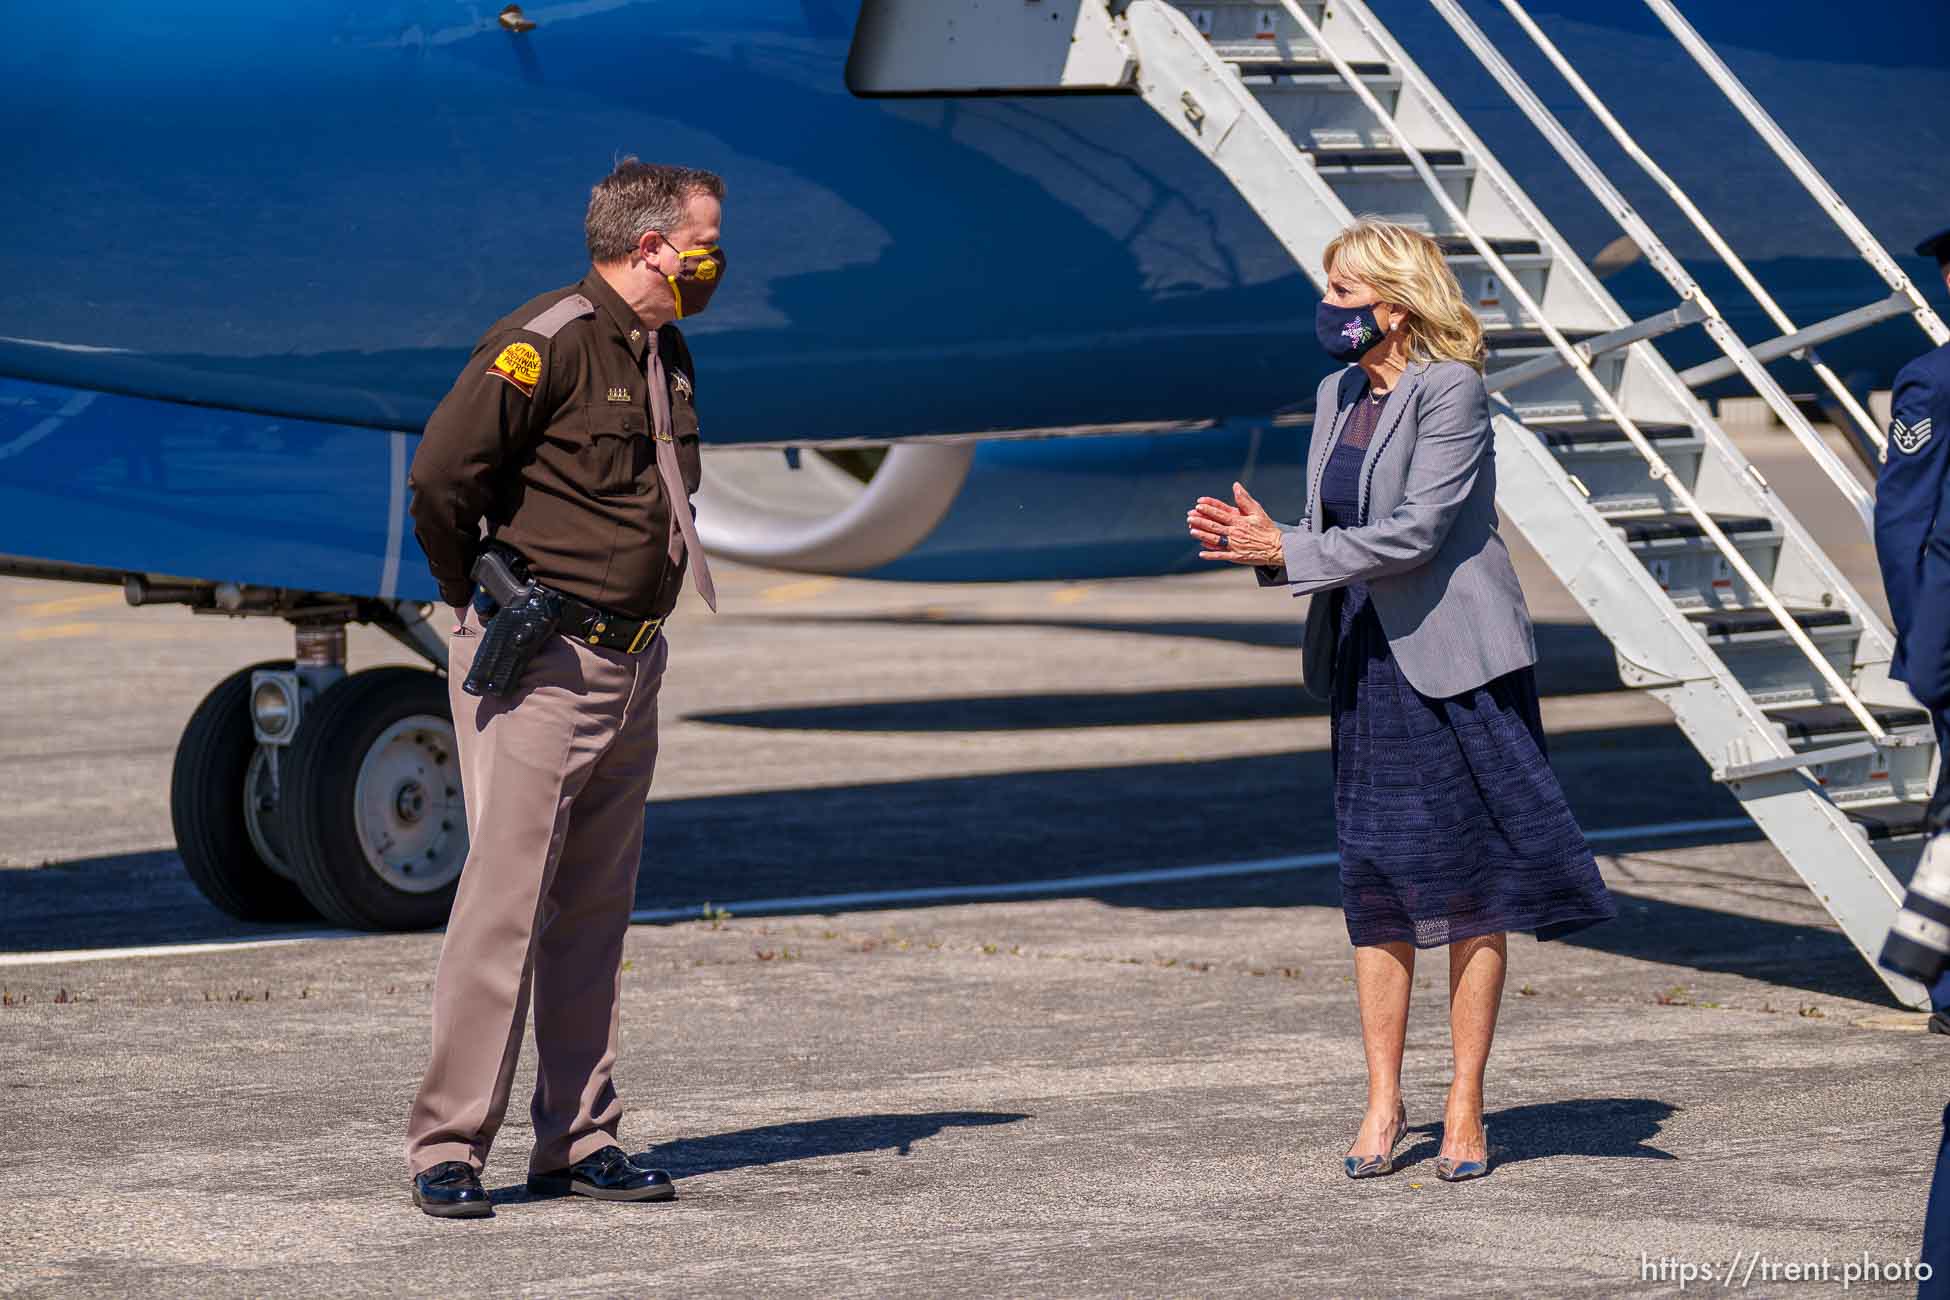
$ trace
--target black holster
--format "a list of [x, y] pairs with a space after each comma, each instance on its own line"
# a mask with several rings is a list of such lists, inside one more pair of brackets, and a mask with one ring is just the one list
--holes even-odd
[[522, 556], [504, 547], [491, 547], [483, 552], [471, 571], [482, 592], [499, 608], [485, 622], [482, 640], [462, 689], [473, 696], [505, 696], [515, 688], [532, 658], [556, 632], [562, 610], [559, 595], [534, 581]]

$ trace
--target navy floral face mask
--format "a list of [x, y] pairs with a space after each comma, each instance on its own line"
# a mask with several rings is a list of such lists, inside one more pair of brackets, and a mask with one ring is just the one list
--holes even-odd
[[1354, 362], [1383, 338], [1383, 334], [1371, 306], [1352, 308], [1335, 307], [1323, 301], [1317, 306], [1316, 331], [1318, 343], [1334, 359], [1344, 362]]

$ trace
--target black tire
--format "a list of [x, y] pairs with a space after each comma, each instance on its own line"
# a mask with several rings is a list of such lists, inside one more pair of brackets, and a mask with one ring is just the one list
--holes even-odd
[[[425, 670], [388, 666], [357, 673], [324, 693], [306, 710], [289, 750], [282, 783], [286, 834], [292, 869], [306, 897], [330, 921], [349, 928], [379, 931], [418, 930], [445, 922], [458, 884], [457, 862], [453, 880], [429, 892], [411, 892], [390, 883], [369, 858], [359, 832], [358, 779], [370, 753], [395, 725], [415, 717], [430, 717], [446, 725], [441, 758], [452, 760], [451, 714], [445, 679]], [[443, 837], [458, 836], [458, 851], [465, 853], [466, 829], [456, 774], [450, 786], [428, 792], [429, 804]]]
[[243, 669], [224, 679], [197, 707], [185, 727], [174, 759], [170, 790], [171, 818], [179, 852], [189, 877], [212, 904], [230, 915], [247, 921], [288, 921], [314, 918], [317, 914], [297, 885], [270, 867], [254, 848], [245, 821], [246, 777], [256, 746], [250, 713], [251, 676], [258, 669], [290, 669], [290, 661], [271, 661]]

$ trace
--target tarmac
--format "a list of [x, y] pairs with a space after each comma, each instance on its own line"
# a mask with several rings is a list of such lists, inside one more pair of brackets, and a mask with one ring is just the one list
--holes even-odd
[[[638, 905], [649, 918], [628, 939], [619, 1081], [626, 1143], [679, 1176], [674, 1205], [625, 1206], [533, 1199], [524, 1190], [532, 1043], [487, 1174], [497, 1215], [473, 1224], [427, 1220], [408, 1203], [400, 1133], [424, 1057], [437, 934], [364, 936], [236, 923], [201, 901], [176, 862], [166, 808], [178, 730], [204, 691], [232, 668], [290, 652], [284, 625], [125, 608], [114, 590], [0, 579], [0, 648], [9, 684], [0, 737], [0, 1271], [2, 1296], [521, 1295], [1670, 1295], [1717, 1288], [1770, 1296], [1854, 1293], [1913, 1295], [1915, 1278], [1860, 1278], [1914, 1261], [1944, 1102], [1948, 1041], [1898, 1006], [1653, 700], [1620, 688], [1607, 645], [1520, 542], [1514, 548], [1538, 628], [1550, 754], [1622, 909], [1619, 920], [1554, 944], [1515, 937], [1490, 1086], [1491, 1177], [1454, 1186], [1433, 1177], [1448, 1060], [1444, 958], [1422, 957], [1406, 1069], [1411, 1138], [1394, 1177], [1351, 1184], [1339, 1165], [1362, 1105], [1364, 1075], [1335, 872], [1325, 713], [1297, 689], [1300, 605], [1233, 572], [1122, 582], [911, 587], [717, 567], [723, 613], [679, 612]], [[1803, 515], [1867, 592], [1873, 559], [1839, 512], [1811, 499]], [[1771, 483], [1799, 493], [1780, 434], [1747, 436]], [[382, 635], [354, 632], [353, 668], [411, 659]]]

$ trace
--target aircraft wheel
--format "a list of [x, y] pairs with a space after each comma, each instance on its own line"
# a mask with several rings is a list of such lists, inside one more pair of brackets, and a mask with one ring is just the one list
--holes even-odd
[[185, 727], [174, 761], [170, 794], [171, 817], [176, 841], [188, 875], [208, 900], [225, 912], [246, 921], [304, 920], [317, 914], [295, 883], [281, 873], [261, 848], [252, 801], [255, 786], [262, 785], [262, 768], [250, 713], [251, 676], [258, 669], [290, 669], [290, 663], [270, 662], [243, 669], [223, 680], [200, 704]]
[[468, 846], [457, 750], [445, 680], [428, 671], [385, 666], [355, 674], [324, 693], [306, 711], [289, 750], [283, 780], [285, 847], [295, 879], [318, 910], [336, 924], [367, 930], [413, 930], [439, 925], [448, 915]]

